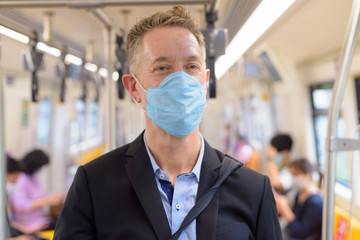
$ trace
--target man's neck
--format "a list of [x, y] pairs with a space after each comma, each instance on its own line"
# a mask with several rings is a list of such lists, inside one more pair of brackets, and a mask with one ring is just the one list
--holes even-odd
[[174, 185], [177, 176], [183, 173], [187, 173], [191, 172], [197, 161], [201, 146], [201, 140], [199, 134], [198, 129], [191, 133], [183, 137], [176, 137], [169, 134], [164, 131], [157, 131], [154, 129], [147, 129], [145, 138], [150, 151], [159, 167], [163, 170], [168, 173], [171, 182]]

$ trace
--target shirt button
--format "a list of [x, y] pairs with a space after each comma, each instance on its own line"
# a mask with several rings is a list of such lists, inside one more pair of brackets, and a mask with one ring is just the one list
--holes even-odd
[[181, 206], [178, 202], [175, 206], [175, 208], [179, 211], [181, 207]]
[[162, 173], [160, 176], [160, 179], [164, 179], [164, 175]]

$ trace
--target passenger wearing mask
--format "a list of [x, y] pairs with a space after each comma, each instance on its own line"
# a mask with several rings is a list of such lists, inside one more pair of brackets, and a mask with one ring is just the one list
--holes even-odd
[[37, 174], [43, 166], [49, 163], [49, 159], [43, 151], [39, 150], [34, 150], [27, 154], [22, 161], [23, 167], [23, 172], [19, 174], [16, 189], [12, 194], [10, 198], [14, 213], [14, 221], [24, 228], [29, 233], [33, 233], [47, 229], [54, 229], [55, 221], [46, 215], [43, 208], [46, 206], [56, 206], [62, 204], [62, 197], [57, 194], [46, 195], [39, 181]]
[[276, 134], [271, 140], [271, 144], [267, 149], [267, 155], [269, 160], [268, 163], [268, 171], [271, 182], [276, 191], [282, 193], [286, 193], [290, 190], [291, 186], [291, 182], [292, 178], [289, 170], [290, 160], [290, 154], [293, 142], [292, 138], [286, 134]]
[[322, 211], [323, 201], [317, 186], [312, 180], [313, 166], [307, 159], [302, 158], [291, 163], [290, 166], [290, 170], [293, 177], [293, 185], [294, 189], [297, 189], [297, 193], [293, 210], [289, 206], [286, 197], [275, 193], [275, 197], [279, 214], [286, 220], [287, 224], [283, 234], [289, 239], [320, 240], [321, 238]]

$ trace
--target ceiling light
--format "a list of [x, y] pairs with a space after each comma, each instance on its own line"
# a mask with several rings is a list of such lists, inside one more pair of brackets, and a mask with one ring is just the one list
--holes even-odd
[[57, 57], [59, 57], [61, 55], [61, 51], [57, 48], [49, 46], [46, 44], [42, 42], [38, 42], [36, 46], [37, 49], [54, 56]]
[[85, 65], [85, 69], [92, 72], [96, 72], [98, 70], [98, 66], [96, 64], [88, 62], [86, 62]]
[[5, 27], [0, 25], [0, 34], [1, 34], [14, 39], [23, 43], [28, 44], [30, 39], [29, 38], [28, 36], [22, 34]]
[[82, 65], [82, 59], [71, 54], [67, 54], [65, 57], [65, 62], [69, 63], [70, 64], [78, 65], [78, 66]]
[[98, 71], [98, 72], [102, 77], [106, 78], [108, 75], [107, 69], [103, 68], [100, 68]]
[[287, 0], [277, 1], [267, 0], [263, 0], [258, 6], [246, 22], [226, 48], [226, 54], [218, 58], [215, 65], [215, 72], [217, 79], [221, 78], [225, 72], [229, 70], [232, 65], [245, 53], [274, 22], [296, 1], [294, 0]]
[[119, 73], [115, 71], [115, 72], [112, 73], [112, 78], [114, 81], [118, 81], [119, 79]]

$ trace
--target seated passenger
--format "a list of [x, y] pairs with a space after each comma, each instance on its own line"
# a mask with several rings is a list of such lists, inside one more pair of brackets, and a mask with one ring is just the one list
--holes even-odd
[[45, 214], [43, 207], [48, 206], [59, 206], [62, 202], [62, 197], [57, 194], [46, 195], [38, 179], [37, 174], [41, 167], [49, 163], [49, 158], [40, 150], [34, 150], [26, 155], [22, 161], [23, 165], [23, 170], [24, 172], [19, 175], [16, 188], [10, 198], [14, 213], [14, 220], [18, 225], [23, 227], [29, 233], [33, 233], [47, 229], [54, 229], [55, 224], [55, 220], [52, 219]]
[[279, 214], [287, 221], [287, 225], [284, 231], [285, 239], [297, 239], [316, 240], [320, 240], [321, 238], [322, 210], [323, 202], [317, 186], [312, 180], [313, 167], [309, 161], [303, 158], [291, 163], [290, 168], [291, 173], [293, 176], [293, 187], [299, 190], [295, 200], [295, 204], [292, 210], [291, 210], [285, 197], [279, 194], [275, 194], [275, 198]]
[[[7, 171], [6, 196], [9, 196], [15, 191], [16, 187], [16, 182], [21, 171], [21, 169], [20, 162], [9, 156], [6, 157], [7, 162], [6, 167]], [[5, 225], [6, 229], [6, 240], [34, 240], [36, 239], [32, 236], [26, 235], [22, 233], [18, 229], [14, 228], [15, 227], [11, 225], [12, 217], [12, 210], [10, 204], [7, 204], [8, 202], [9, 201], [5, 201], [5, 202], [8, 206], [6, 218], [7, 216], [7, 218], [5, 222], [7, 224]]]

